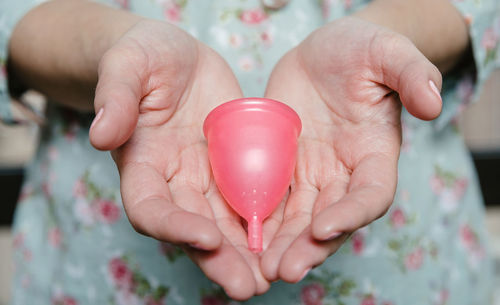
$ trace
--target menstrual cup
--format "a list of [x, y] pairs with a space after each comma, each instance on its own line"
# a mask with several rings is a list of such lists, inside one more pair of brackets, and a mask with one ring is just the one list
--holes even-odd
[[294, 110], [282, 103], [274, 100], [262, 98], [244, 98], [227, 102], [217, 107], [209, 113], [204, 123], [203, 130], [208, 143], [208, 149], [209, 159], [217, 186], [228, 203], [248, 224], [248, 247], [254, 252], [262, 252], [262, 221], [270, 215], [284, 197], [290, 184], [296, 162], [297, 140], [301, 130], [301, 122]]

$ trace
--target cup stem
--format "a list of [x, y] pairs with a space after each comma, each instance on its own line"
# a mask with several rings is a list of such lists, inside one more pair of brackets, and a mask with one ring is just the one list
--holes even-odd
[[262, 250], [262, 222], [258, 218], [257, 216], [253, 216], [251, 220], [249, 220], [248, 225], [248, 245], [250, 250], [255, 253], [260, 253]]

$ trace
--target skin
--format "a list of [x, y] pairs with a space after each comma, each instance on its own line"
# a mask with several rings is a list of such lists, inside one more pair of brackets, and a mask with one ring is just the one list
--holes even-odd
[[85, 1], [56, 0], [39, 6], [26, 15], [17, 26], [10, 41], [10, 78], [26, 87], [39, 90], [57, 102], [82, 110], [94, 108], [97, 114], [90, 131], [90, 142], [98, 149], [111, 151], [120, 173], [123, 204], [130, 222], [138, 232], [154, 238], [179, 244], [208, 277], [222, 286], [230, 297], [241, 301], [269, 289], [269, 281], [280, 279], [290, 282], [298, 282], [308, 269], [321, 263], [338, 248], [350, 233], [383, 215], [392, 202], [397, 180], [397, 163], [401, 138], [400, 117], [401, 101], [411, 114], [426, 120], [435, 118], [441, 110], [441, 99], [428, 83], [431, 79], [440, 89], [442, 72], [450, 69], [467, 49], [466, 25], [448, 1], [406, 1], [404, 6], [395, 0], [377, 0], [353, 17], [341, 19], [316, 30], [298, 46], [287, 53], [276, 66], [269, 81], [265, 96], [286, 102], [296, 110], [302, 119], [303, 132], [299, 141], [298, 161], [290, 192], [281, 205], [264, 224], [264, 251], [260, 257], [247, 249], [246, 234], [239, 218], [225, 202], [216, 187], [211, 174], [202, 127], [203, 120], [210, 110], [225, 101], [243, 96], [238, 83], [225, 61], [211, 49], [176, 27]]
[[[432, 119], [440, 113], [442, 99], [430, 88], [429, 79], [441, 86], [441, 76], [437, 68], [421, 54], [409, 40], [394, 32], [356, 18], [345, 18], [316, 31], [301, 44], [283, 57], [271, 75], [266, 93], [267, 97], [285, 101], [297, 111], [302, 120], [304, 128], [299, 143], [296, 171], [282, 221], [271, 243], [262, 257], [262, 269], [267, 279], [272, 280], [282, 279], [289, 282], [298, 282], [307, 270], [322, 263], [328, 256], [335, 252], [352, 232], [370, 223], [385, 214], [393, 200], [397, 181], [397, 166], [401, 141], [401, 128], [400, 123], [401, 103], [394, 91], [398, 92], [402, 102], [413, 115], [423, 119]], [[348, 46], [333, 42], [348, 39], [353, 42]], [[324, 43], [326, 37], [332, 38], [330, 43]], [[314, 59], [323, 56], [321, 63]], [[333, 235], [339, 233], [338, 237], [328, 240]]]
[[[271, 281], [280, 279], [293, 283], [300, 281], [310, 269], [319, 265], [339, 248], [351, 233], [383, 216], [392, 204], [397, 184], [397, 166], [401, 142], [401, 103], [414, 116], [424, 120], [434, 119], [440, 114], [442, 103], [438, 90], [442, 84], [441, 73], [449, 70], [460, 60], [469, 45], [466, 26], [460, 15], [448, 1], [404, 1], [388, 0], [373, 2], [353, 17], [342, 18], [316, 30], [298, 46], [287, 53], [279, 62], [270, 76], [265, 96], [286, 102], [298, 112], [303, 124], [303, 131], [299, 141], [297, 165], [289, 196], [283, 214], [273, 215], [279, 224], [268, 228], [273, 237], [261, 259], [261, 268], [266, 278]], [[437, 23], [436, 16], [442, 17]]]
[[[259, 257], [248, 250], [245, 231], [238, 216], [226, 203], [217, 188], [211, 172], [206, 144], [202, 131], [202, 123], [209, 111], [224, 101], [242, 97], [242, 93], [234, 76], [225, 62], [215, 52], [186, 34], [164, 23], [148, 21], [141, 21], [133, 27], [110, 49], [104, 54], [99, 66], [99, 80], [96, 91], [95, 102], [96, 112], [103, 111], [90, 129], [90, 142], [99, 149], [110, 150], [120, 172], [122, 197], [125, 210], [131, 223], [137, 231], [154, 238], [179, 244], [210, 279], [222, 285], [231, 297], [241, 300], [265, 291], [270, 287], [259, 269]], [[171, 45], [165, 45], [163, 41], [176, 41]]]
[[[246, 299], [269, 290], [269, 282], [263, 278], [259, 265], [259, 257], [248, 250], [246, 233], [237, 214], [227, 205], [215, 185], [208, 160], [206, 143], [202, 131], [202, 123], [209, 111], [225, 101], [242, 97], [242, 92], [232, 72], [225, 61], [211, 49], [180, 29], [166, 23], [139, 18], [133, 15], [84, 1], [53, 1], [34, 9], [20, 23], [15, 30], [10, 45], [11, 65], [18, 76], [24, 76], [19, 81], [77, 109], [87, 109], [92, 106], [92, 86], [96, 87], [93, 105], [97, 114], [90, 131], [90, 141], [97, 149], [110, 150], [119, 171], [122, 199], [127, 216], [137, 231], [148, 236], [180, 245], [209, 278], [223, 287], [229, 296], [235, 299]], [[51, 48], [50, 44], [63, 43], [51, 40], [48, 45], [38, 38], [34, 44], [23, 38], [38, 29], [47, 32], [62, 30], [74, 43], [65, 48]], [[88, 21], [86, 16], [95, 16], [95, 21], [105, 28], [109, 20], [115, 20], [120, 26], [114, 23], [107, 37], [101, 29], [99, 38], [86, 33], [75, 35]], [[62, 11], [70, 15], [75, 6], [85, 13], [63, 21], [65, 26], [54, 27], [44, 22], [48, 15]], [[81, 52], [75, 45], [100, 45], [95, 48], [88, 48], [89, 53]], [[67, 59], [68, 65], [57, 64], [57, 57]], [[66, 87], [58, 87], [64, 77]], [[36, 58], [33, 63], [25, 58]]]

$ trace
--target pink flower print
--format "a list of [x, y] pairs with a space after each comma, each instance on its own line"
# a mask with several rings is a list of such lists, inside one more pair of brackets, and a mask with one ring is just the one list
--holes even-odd
[[420, 268], [423, 262], [423, 257], [424, 253], [422, 248], [420, 247], [419, 247], [407, 255], [404, 261], [405, 265], [408, 270], [416, 270]]
[[164, 13], [166, 18], [169, 22], [176, 23], [180, 22], [181, 20], [181, 7], [177, 4], [175, 2], [171, 2], [165, 9]]
[[233, 34], [230, 35], [229, 39], [229, 43], [232, 47], [237, 48], [239, 48], [243, 43], [243, 39], [241, 35], [233, 33]]
[[73, 297], [67, 296], [60, 296], [53, 299], [52, 302], [53, 305], [78, 305], [78, 303]]
[[443, 290], [439, 291], [437, 298], [437, 300], [436, 304], [439, 305], [445, 305], [447, 303], [449, 296], [449, 291], [446, 289], [441, 289]]
[[97, 217], [97, 219], [103, 223], [111, 224], [116, 222], [120, 217], [121, 212], [118, 206], [113, 201], [109, 200], [102, 199], [98, 199], [93, 203], [94, 211]]
[[240, 59], [238, 62], [239, 68], [243, 71], [248, 72], [254, 69], [255, 64], [254, 60], [250, 57], [249, 56], [245, 56], [241, 58]]
[[445, 183], [443, 179], [437, 175], [433, 175], [430, 180], [430, 186], [432, 191], [437, 195], [441, 193], [445, 187]]
[[468, 181], [467, 178], [460, 178], [456, 180], [455, 181], [453, 188], [453, 191], [456, 198], [458, 199], [462, 198], [465, 193], [466, 190], [468, 185]]
[[129, 0], [115, 0], [115, 1], [120, 7], [124, 9], [128, 9], [129, 7]]
[[53, 299], [52, 300], [52, 304], [55, 305], [78, 305], [78, 302], [73, 298], [69, 296], [60, 296]]
[[26, 184], [22, 187], [18, 200], [18, 202], [21, 202], [30, 197], [33, 193], [34, 189], [32, 185], [30, 184]]
[[82, 198], [86, 197], [87, 193], [87, 187], [83, 179], [79, 179], [75, 181], [73, 188], [73, 196], [76, 198]]
[[260, 7], [258, 8], [242, 11], [239, 17], [242, 22], [249, 25], [254, 25], [259, 24], [268, 18], [268, 16], [265, 11], [261, 8]]
[[494, 29], [490, 27], [484, 33], [481, 42], [482, 47], [487, 51], [495, 49], [496, 46], [498, 42], [498, 35], [494, 30]]
[[77, 305], [78, 303], [74, 298], [70, 297], [65, 297], [63, 300], [63, 305]]
[[95, 221], [94, 212], [91, 207], [90, 205], [85, 198], [78, 198], [75, 203], [74, 206], [74, 212], [73, 210], [74, 217], [84, 225], [88, 226], [92, 225]]
[[406, 224], [406, 217], [403, 211], [398, 207], [397, 208], [393, 210], [390, 216], [390, 220], [392, 224], [392, 226], [396, 229], [398, 229], [402, 227]]
[[62, 235], [60, 229], [56, 227], [53, 227], [49, 229], [48, 233], [48, 237], [49, 245], [50, 243], [53, 247], [57, 248], [59, 247], [61, 243]]
[[48, 181], [43, 181], [45, 182], [42, 182], [41, 186], [43, 194], [48, 198], [51, 197], [52, 191], [50, 184]]
[[124, 260], [118, 257], [115, 257], [109, 261], [108, 266], [108, 270], [110, 274], [115, 285], [119, 288], [128, 291], [132, 290], [133, 286], [133, 274], [126, 264]]
[[460, 227], [460, 241], [462, 245], [468, 252], [468, 261], [471, 267], [477, 269], [481, 260], [485, 257], [485, 250], [480, 243], [477, 235], [468, 224], [465, 224]]
[[322, 15], [324, 19], [328, 19], [330, 16], [330, 12], [332, 1], [333, 0], [322, 0], [321, 5]]
[[23, 252], [23, 257], [25, 261], [31, 261], [33, 256], [31, 251], [27, 249], [24, 249]]
[[370, 295], [365, 297], [364, 298], [360, 304], [361, 305], [374, 305], [376, 304], [374, 296]]
[[22, 247], [24, 243], [24, 233], [20, 232], [19, 232], [15, 234], [13, 238], [13, 242], [12, 244], [14, 249], [18, 249]]
[[461, 79], [457, 86], [457, 93], [460, 100], [462, 104], [469, 104], [472, 99], [473, 94], [474, 90], [474, 82], [472, 78], [473, 77], [468, 76]]
[[271, 46], [274, 40], [274, 37], [271, 31], [271, 30], [267, 29], [269, 30], [264, 31], [260, 34], [260, 38], [262, 42], [265, 46]]
[[352, 236], [352, 245], [353, 253], [357, 255], [361, 255], [361, 254], [364, 249], [364, 237], [362, 233], [358, 231], [356, 231]]
[[461, 226], [460, 231], [460, 235], [461, 241], [465, 248], [470, 249], [474, 249], [477, 245], [477, 238], [475, 234], [472, 230], [471, 227], [467, 224]]
[[226, 300], [223, 299], [217, 296], [207, 295], [209, 296], [206, 296], [202, 297], [201, 302], [202, 305], [225, 305], [227, 304]]
[[73, 141], [76, 137], [78, 131], [80, 127], [79, 126], [77, 122], [71, 122], [69, 126], [64, 135], [65, 139], [68, 141]]
[[3, 80], [4, 79], [8, 76], [7, 75], [6, 65], [2, 63], [0, 63], [0, 76]]
[[325, 295], [325, 288], [319, 283], [313, 283], [303, 287], [300, 294], [301, 298], [302, 304], [307, 305], [322, 305], [323, 303], [323, 299]]
[[347, 11], [348, 10], [352, 7], [352, 0], [344, 0], [344, 7]]

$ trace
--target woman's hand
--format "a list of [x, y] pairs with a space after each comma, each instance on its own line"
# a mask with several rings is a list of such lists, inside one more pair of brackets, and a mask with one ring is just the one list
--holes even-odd
[[137, 231], [156, 239], [180, 244], [209, 278], [222, 286], [230, 297], [237, 299], [245, 299], [264, 292], [270, 287], [261, 274], [258, 256], [248, 250], [245, 231], [241, 224], [239, 216], [228, 206], [218, 190], [211, 174], [206, 145], [202, 131], [202, 125], [207, 113], [220, 103], [243, 96], [238, 83], [225, 61], [212, 50], [181, 30], [169, 24], [153, 21], [141, 21], [124, 34], [103, 56], [99, 65], [99, 77], [95, 98], [96, 118], [90, 131], [91, 142], [97, 149], [110, 150], [120, 172], [123, 203], [130, 222]]
[[405, 37], [388, 29], [353, 17], [338, 20], [317, 30], [298, 46], [285, 55], [275, 68], [268, 84], [266, 96], [285, 102], [297, 111], [303, 122], [303, 131], [299, 141], [297, 166], [292, 185], [280, 225], [275, 225], [276, 234], [262, 256], [261, 267], [267, 280], [282, 279], [289, 282], [298, 282], [309, 269], [320, 264], [330, 255], [336, 251], [352, 232], [370, 223], [385, 214], [392, 202], [397, 184], [397, 167], [401, 138], [400, 115], [401, 108], [400, 100], [409, 112], [418, 118], [429, 120], [438, 116], [441, 109], [441, 101], [438, 89], [441, 85], [441, 75], [437, 68]]

